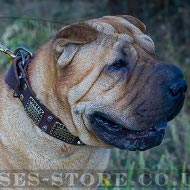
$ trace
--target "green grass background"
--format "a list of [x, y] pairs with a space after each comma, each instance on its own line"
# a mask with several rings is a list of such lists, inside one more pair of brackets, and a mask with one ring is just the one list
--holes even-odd
[[[23, 44], [29, 47], [35, 52], [39, 46], [48, 40], [62, 26], [70, 23], [108, 15], [129, 14], [137, 17], [145, 23], [147, 27], [147, 34], [151, 36], [155, 43], [157, 59], [169, 62], [179, 66], [183, 71], [189, 86], [190, 82], [190, 0], [181, 0], [141, 0], [137, 1], [131, 0], [72, 0], [58, 1], [44, 0], [40, 1], [34, 0], [29, 1], [17, 0], [1, 0], [0, 13], [0, 32], [1, 36], [0, 41], [9, 47], [14, 50], [16, 46]], [[108, 168], [112, 170], [121, 170], [127, 173], [129, 184], [124, 187], [111, 187], [112, 181], [103, 189], [145, 189], [149, 188], [160, 189], [190, 189], [185, 183], [183, 178], [180, 174], [183, 172], [190, 173], [190, 91], [188, 90], [184, 108], [178, 117], [169, 123], [169, 127], [166, 131], [164, 140], [161, 146], [152, 149], [144, 152], [130, 152], [125, 150], [113, 149], [110, 162]], [[157, 184], [152, 184], [152, 186], [140, 186], [129, 183], [134, 179], [138, 181], [139, 175], [144, 172], [152, 173], [163, 172], [172, 179], [163, 187]], [[4, 72], [8, 69], [10, 60], [7, 56], [0, 55], [0, 73]], [[188, 183], [190, 186], [190, 176], [189, 179]]]

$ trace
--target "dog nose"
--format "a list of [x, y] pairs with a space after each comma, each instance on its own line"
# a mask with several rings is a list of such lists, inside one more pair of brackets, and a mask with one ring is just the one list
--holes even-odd
[[[159, 100], [157, 101], [159, 105], [158, 107], [162, 106], [163, 114], [162, 116], [165, 120], [170, 121], [179, 113], [183, 106], [185, 98], [185, 93], [187, 89], [188, 88], [181, 69], [174, 65], [167, 63], [157, 63], [154, 68], [155, 77], [152, 84], [153, 85], [157, 82], [156, 84], [159, 84], [159, 89], [158, 87], [155, 95], [158, 94], [160, 95], [160, 103]], [[155, 98], [159, 99], [159, 95]]]
[[162, 84], [162, 89], [165, 89], [168, 96], [167, 95], [168, 99], [169, 102], [175, 100], [181, 100], [185, 97], [185, 93], [187, 90], [187, 85], [183, 75], [181, 69], [174, 65], [166, 63], [157, 63], [159, 64], [155, 65], [157, 76], [158, 81], [162, 81], [163, 82], [159, 84]]
[[174, 97], [178, 97], [179, 95], [184, 94], [187, 90], [187, 85], [184, 79], [181, 79], [177, 81], [172, 84], [169, 89], [170, 94]]

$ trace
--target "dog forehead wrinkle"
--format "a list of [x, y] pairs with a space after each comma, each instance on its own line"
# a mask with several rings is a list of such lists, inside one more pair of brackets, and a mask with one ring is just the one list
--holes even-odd
[[153, 40], [148, 36], [144, 34], [140, 34], [142, 35], [138, 35], [134, 36], [135, 42], [146, 52], [150, 55], [154, 55], [155, 53], [155, 46]]
[[[117, 39], [113, 38], [111, 37], [113, 36], [108, 36], [104, 34], [104, 35], [99, 36], [99, 39], [96, 40], [91, 43], [80, 47], [80, 51], [78, 51], [77, 55], [79, 60], [80, 59], [82, 64], [86, 63], [88, 64], [90, 63], [95, 66], [100, 65], [104, 66], [106, 64], [111, 63], [114, 61], [114, 57], [117, 56], [118, 56], [118, 50], [114, 47], [116, 43], [118, 43]], [[87, 56], [82, 56], [85, 54]], [[97, 64], [92, 64], [95, 63]]]
[[144, 23], [143, 23], [138, 19], [130, 15], [118, 15], [116, 16], [121, 17], [128, 21], [139, 28], [142, 32], [145, 32], [146, 31], [146, 27]]
[[[139, 35], [137, 34], [142, 34], [141, 30], [139, 29], [134, 25], [122, 18], [120, 18], [122, 21], [123, 19], [125, 24], [118, 22], [115, 23], [115, 19], [112, 23], [110, 20], [111, 19], [102, 19], [105, 17], [98, 19], [91, 20], [87, 22], [93, 27], [99, 31], [99, 34], [106, 34], [108, 36], [116, 36], [120, 34], [128, 34], [128, 36]], [[128, 24], [127, 26], [125, 22], [129, 23]], [[133, 40], [131, 36], [131, 41]]]
[[98, 43], [99, 48], [98, 49], [96, 47], [96, 51], [99, 50], [100, 47], [101, 49], [102, 47], [101, 53], [104, 49], [108, 48], [112, 48], [116, 40], [117, 39], [115, 39], [111, 36], [103, 35], [103, 37], [102, 35], [99, 43], [98, 41]]
[[96, 28], [99, 32], [109, 35], [112, 35], [117, 32], [116, 31], [114, 28], [114, 27], [107, 23], [103, 23], [97, 19], [95, 19], [91, 21], [87, 21], [90, 23], [92, 27]]
[[133, 43], [133, 38], [127, 34], [119, 34], [118, 36], [118, 40], [124, 43]]
[[132, 43], [134, 42], [138, 44], [144, 50], [150, 55], [154, 56], [155, 52], [154, 44], [152, 40], [149, 36], [143, 34], [143, 32], [136, 26], [130, 22], [125, 19], [121, 17], [114, 16], [110, 16], [106, 17], [103, 17], [99, 19], [92, 20], [93, 23], [94, 21], [94, 26], [100, 26], [100, 23], [102, 23], [102, 25], [105, 25], [104, 30], [100, 32], [107, 33], [107, 35], [111, 35], [115, 36], [117, 34], [121, 34], [122, 37], [122, 34], [128, 34], [129, 37], [130, 35], [130, 42]]
[[[149, 54], [154, 56], [155, 52], [154, 43], [150, 37], [144, 34], [143, 33], [140, 29], [128, 21], [123, 18], [119, 17], [114, 17], [110, 19], [109, 17], [103, 17], [103, 18], [90, 21], [92, 24], [93, 22], [92, 27], [95, 27], [97, 30], [97, 27], [99, 27], [103, 25], [106, 26], [101, 28], [100, 33], [106, 34], [108, 36], [113, 36], [113, 39], [116, 35], [118, 38], [118, 39], [125, 40], [131, 43], [136, 43], [144, 50]], [[119, 23], [115, 23], [117, 19], [117, 22], [119, 19]], [[129, 31], [131, 32], [126, 32]]]
[[132, 35], [137, 35], [142, 34], [142, 31], [137, 27], [136, 26], [125, 19], [121, 17], [118, 17], [112, 16], [110, 17], [103, 17], [99, 19], [103, 22], [106, 23], [107, 23], [114, 27], [115, 30], [119, 33], [130, 33]]

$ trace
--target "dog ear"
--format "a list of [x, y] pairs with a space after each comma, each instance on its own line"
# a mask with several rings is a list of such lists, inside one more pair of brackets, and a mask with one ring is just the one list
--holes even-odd
[[98, 34], [98, 31], [94, 28], [89, 25], [90, 24], [82, 23], [76, 23], [62, 28], [55, 36], [53, 39], [53, 48], [58, 55], [62, 54], [61, 55], [58, 60], [58, 64], [64, 66], [66, 66], [72, 59], [77, 51], [79, 47], [78, 45], [83, 44], [89, 43], [97, 38]]
[[144, 33], [146, 31], [146, 27], [144, 23], [143, 23], [138, 19], [132, 16], [128, 15], [118, 15], [118, 17], [121, 17], [128, 21], [137, 27]]

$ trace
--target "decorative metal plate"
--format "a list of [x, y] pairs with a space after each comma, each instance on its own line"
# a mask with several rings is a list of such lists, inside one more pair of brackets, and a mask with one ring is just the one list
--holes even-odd
[[44, 114], [44, 112], [35, 100], [31, 97], [28, 100], [28, 101], [26, 105], [25, 109], [30, 118], [38, 125], [39, 125], [41, 121]]
[[52, 128], [50, 132], [50, 136], [51, 135], [54, 137], [64, 141], [68, 143], [72, 143], [70, 144], [74, 143], [75, 139], [75, 136], [72, 135], [65, 126], [66, 125], [61, 124], [63, 123], [56, 122]]

